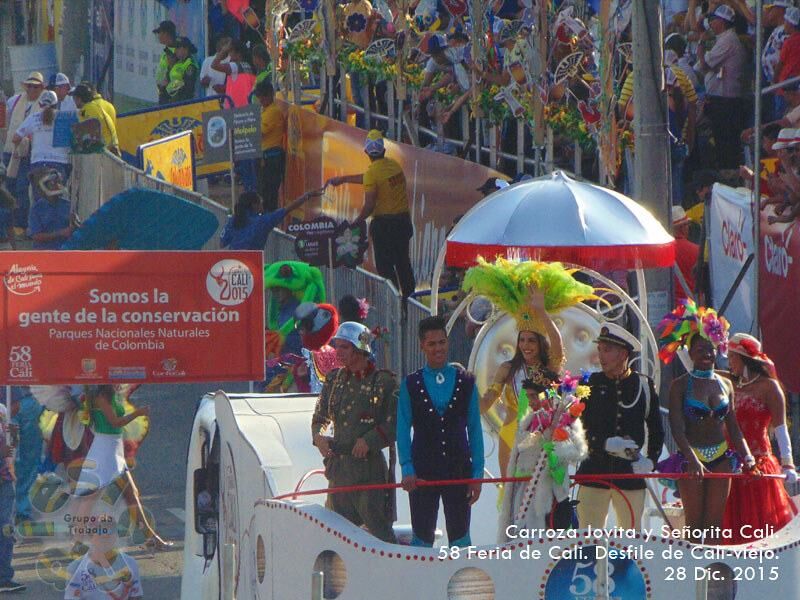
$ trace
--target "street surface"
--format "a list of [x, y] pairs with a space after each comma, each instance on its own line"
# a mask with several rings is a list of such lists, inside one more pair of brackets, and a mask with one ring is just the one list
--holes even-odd
[[[145, 599], [170, 600], [179, 599], [183, 549], [185, 472], [186, 455], [195, 405], [205, 392], [221, 389], [234, 392], [247, 391], [247, 383], [211, 383], [207, 384], [155, 385], [143, 385], [131, 398], [137, 406], [146, 405], [150, 407], [151, 430], [137, 454], [137, 466], [134, 473], [146, 509], [153, 514], [156, 529], [162, 537], [175, 543], [169, 550], [152, 552], [140, 545], [125, 549], [138, 563]], [[26, 591], [8, 596], [20, 599], [40, 600], [64, 597], [63, 591], [59, 592], [42, 578], [41, 554], [48, 546], [43, 544], [41, 539], [30, 539], [16, 545], [13, 563], [16, 572], [15, 579], [28, 586]], [[59, 545], [67, 551], [72, 544], [65, 541]]]

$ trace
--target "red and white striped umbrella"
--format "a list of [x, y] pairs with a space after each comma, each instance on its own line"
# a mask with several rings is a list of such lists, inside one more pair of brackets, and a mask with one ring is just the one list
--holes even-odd
[[446, 241], [446, 262], [448, 266], [467, 267], [475, 264], [478, 256], [491, 260], [499, 256], [511, 259], [567, 262], [602, 271], [672, 266], [675, 260], [674, 239], [647, 210], [628, 197], [600, 186], [574, 180], [560, 170], [546, 176], [522, 182], [497, 191], [474, 206], [453, 228]]

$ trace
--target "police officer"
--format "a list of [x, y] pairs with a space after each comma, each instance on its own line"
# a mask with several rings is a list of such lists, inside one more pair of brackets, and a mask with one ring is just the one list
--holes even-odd
[[[370, 346], [372, 337], [368, 328], [360, 323], [346, 322], [340, 325], [331, 343], [343, 368], [330, 372], [325, 382], [312, 418], [312, 432], [313, 442], [323, 456], [327, 478], [331, 487], [388, 483], [389, 470], [381, 450], [394, 444], [398, 386], [395, 376], [390, 371], [375, 369]], [[393, 491], [372, 490], [329, 494], [327, 506], [357, 525], [364, 525], [377, 538], [394, 544], [395, 538], [392, 527], [393, 515]], [[333, 437], [323, 435], [329, 425], [333, 425]]]
[[[580, 465], [577, 475], [650, 473], [661, 452], [664, 433], [659, 411], [660, 407], [652, 379], [629, 368], [629, 360], [632, 353], [641, 351], [641, 345], [638, 339], [618, 324], [604, 323], [596, 340], [602, 371], [591, 375], [588, 383], [591, 393], [582, 416], [590, 454]], [[609, 481], [622, 491], [618, 491], [601, 482], [582, 482], [577, 497], [579, 502], [577, 510], [581, 527], [604, 527], [610, 503], [613, 504], [619, 527], [639, 529], [645, 501], [645, 482], [641, 479], [615, 479], [608, 477]]]

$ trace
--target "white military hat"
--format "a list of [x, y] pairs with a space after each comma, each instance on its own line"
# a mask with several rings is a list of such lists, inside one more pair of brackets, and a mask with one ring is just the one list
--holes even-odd
[[630, 352], [640, 352], [642, 348], [640, 341], [636, 337], [621, 326], [617, 324], [609, 322], [605, 322], [601, 326], [600, 334], [595, 341], [597, 343], [602, 341], [618, 345], [626, 349]]

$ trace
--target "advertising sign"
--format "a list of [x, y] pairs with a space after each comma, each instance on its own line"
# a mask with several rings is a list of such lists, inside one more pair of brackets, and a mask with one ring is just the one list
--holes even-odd
[[0, 384], [16, 385], [145, 382], [242, 381], [264, 379], [264, 340], [263, 256], [261, 252], [207, 252], [64, 251], [58, 252], [0, 252], [0, 273], [3, 283], [0, 307], [3, 323], [0, 346], [6, 364], [0, 366]]
[[204, 154], [203, 113], [218, 110], [220, 106], [220, 97], [211, 97], [183, 104], [131, 112], [119, 115], [117, 129], [120, 147], [124, 160], [136, 165], [138, 147], [143, 144], [185, 131], [192, 131], [196, 145], [195, 152], [196, 173], [199, 177], [229, 171], [227, 152], [220, 164], [206, 158]]
[[191, 131], [187, 131], [139, 146], [140, 166], [145, 173], [157, 179], [194, 191], [195, 187], [194, 167], [193, 138]]
[[257, 159], [261, 157], [261, 107], [257, 105], [248, 105], [234, 109], [220, 110], [203, 114], [203, 121], [204, 143], [206, 160], [212, 162], [223, 162], [229, 160], [230, 149], [229, 144], [233, 141], [233, 157], [236, 161], [240, 160]]
[[789, 391], [796, 393], [800, 392], [800, 372], [798, 368], [797, 333], [797, 316], [800, 312], [800, 259], [800, 238], [798, 222], [770, 224], [767, 219], [773, 214], [771, 209], [762, 211], [760, 249], [759, 316], [764, 350], [775, 363], [779, 378]]
[[[743, 266], [754, 248], [750, 193], [719, 184], [715, 184], [712, 191], [712, 198], [707, 222], [710, 258], [709, 256], [712, 296], [718, 307], [726, 296]], [[752, 265], [742, 280], [725, 312], [725, 316], [731, 324], [733, 331], [751, 332], [755, 321], [754, 298], [755, 265]]]
[[351, 223], [345, 221], [338, 223], [329, 216], [319, 216], [314, 219], [291, 224], [287, 227], [287, 232], [296, 237], [295, 244], [295, 250], [298, 257], [302, 261], [315, 266], [342, 266], [354, 268], [362, 263], [364, 255], [368, 247], [367, 224], [363, 221], [358, 221]]

